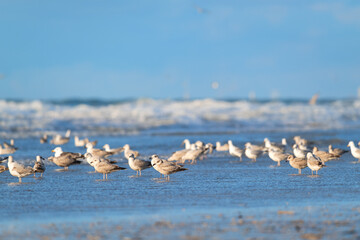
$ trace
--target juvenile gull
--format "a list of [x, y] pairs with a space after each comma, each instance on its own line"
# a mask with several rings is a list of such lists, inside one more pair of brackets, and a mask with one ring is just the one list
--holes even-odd
[[299, 170], [298, 174], [301, 174], [301, 169], [303, 169], [307, 167], [307, 159], [305, 158], [296, 158], [292, 155], [289, 155], [287, 159], [289, 162], [290, 166], [294, 168]]
[[206, 148], [195, 149], [191, 149], [186, 152], [182, 157], [181, 160], [183, 164], [187, 160], [191, 162], [191, 164], [196, 163], [196, 161], [197, 159], [202, 157], [202, 156], [208, 149], [208, 147], [204, 147]]
[[18, 148], [15, 147], [5, 142], [4, 143], [4, 147], [0, 145], [0, 155], [8, 154], [12, 154], [17, 151]]
[[103, 173], [103, 179], [107, 179], [107, 174], [112, 173], [112, 172], [126, 169], [127, 168], [120, 167], [114, 164], [112, 164], [106, 161], [102, 161], [99, 159], [94, 159], [94, 161], [93, 166], [96, 172]]
[[110, 144], [105, 144], [103, 147], [103, 148], [106, 152], [110, 152], [114, 154], [118, 154], [122, 152], [123, 150], [124, 152], [124, 148], [123, 147], [115, 148], [111, 149], [109, 145]]
[[43, 135], [40, 139], [40, 143], [42, 144], [47, 143], [48, 139], [48, 135], [47, 134], [43, 134]]
[[360, 162], [360, 149], [356, 147], [353, 141], [350, 141], [347, 146], [350, 147], [351, 153], [354, 158], [358, 159], [358, 162]]
[[8, 159], [8, 166], [10, 174], [14, 176], [19, 178], [19, 183], [23, 182], [22, 181], [22, 178], [32, 174], [36, 171], [30, 166], [26, 166], [17, 162], [14, 161], [12, 156], [9, 156]]
[[36, 159], [35, 164], [33, 168], [35, 172], [34, 173], [35, 178], [36, 176], [36, 172], [40, 172], [41, 174], [41, 178], [43, 174], [46, 169], [44, 162], [41, 160], [45, 160], [44, 158], [40, 156], [36, 156]]
[[77, 159], [81, 159], [85, 157], [82, 154], [78, 153], [67, 152], [63, 152], [61, 147], [58, 147], [51, 151], [54, 152], [55, 152], [55, 156], [51, 157], [48, 158], [49, 161], [51, 161], [57, 165], [57, 166], [64, 167], [65, 170], [68, 170], [69, 165], [78, 164], [82, 162]]
[[91, 153], [85, 153], [84, 156], [87, 161], [88, 162], [90, 166], [94, 167], [95, 160], [97, 159], [103, 162], [107, 162], [112, 164], [115, 163], [116, 163], [116, 161], [112, 161], [108, 159], [104, 158], [101, 158], [93, 156]]
[[59, 134], [55, 135], [51, 140], [50, 143], [56, 145], [62, 145], [68, 143], [70, 139], [71, 130], [67, 130], [66, 134], [64, 135], [66, 136], [63, 136]]
[[327, 162], [327, 161], [335, 159], [340, 157], [339, 155], [335, 155], [327, 152], [318, 150], [319, 149], [315, 146], [313, 149], [313, 154], [320, 158], [323, 162]]
[[171, 162], [161, 159], [156, 155], [153, 155], [149, 158], [151, 159], [151, 163], [154, 169], [162, 174], [166, 176], [167, 180], [171, 179], [170, 178], [170, 176], [168, 175], [181, 171], [189, 170], [175, 163]]
[[268, 154], [270, 158], [271, 159], [276, 162], [277, 162], [277, 166], [280, 166], [280, 162], [286, 160], [288, 158], [289, 154], [285, 154], [280, 151], [276, 151], [276, 148], [271, 147]]
[[325, 166], [325, 165], [322, 160], [318, 157], [314, 155], [310, 152], [308, 152], [307, 155], [307, 165], [311, 170], [313, 176], [313, 171], [316, 171], [316, 175], [318, 175], [318, 170]]
[[137, 160], [133, 154], [130, 154], [129, 158], [128, 159], [128, 163], [131, 169], [137, 172], [137, 176], [139, 174], [141, 177], [141, 170], [143, 170], [152, 167], [151, 162], [138, 159]]
[[189, 151], [191, 150], [189, 149], [184, 149], [177, 151], [172, 154], [168, 159], [168, 161], [181, 161], [183, 156]]
[[216, 151], [229, 151], [229, 147], [228, 143], [223, 144], [225, 145], [220, 145], [222, 144], [218, 141], [216, 143]]
[[126, 159], [128, 159], [131, 153], [132, 154], [133, 154], [136, 159], [140, 154], [139, 153], [139, 152], [132, 150], [130, 148], [129, 144], [125, 144], [123, 147], [124, 151], [124, 155]]
[[268, 138], [265, 138], [264, 141], [265, 147], [268, 151], [272, 148], [277, 152], [284, 152], [285, 148], [284, 145], [280, 144], [278, 144], [271, 142], [270, 141]]
[[92, 144], [93, 143], [88, 143], [86, 144], [87, 152], [87, 153], [91, 153], [93, 157], [103, 158], [114, 154], [115, 153], [104, 151], [106, 150], [99, 149], [95, 149]]
[[328, 152], [332, 154], [337, 155], [340, 157], [342, 155], [347, 152], [348, 152], [350, 151], [338, 148], [333, 148], [332, 145], [329, 145], [328, 148]]
[[238, 147], [234, 146], [232, 140], [228, 140], [228, 146], [230, 155], [232, 155], [232, 156], [240, 158], [240, 161], [242, 161], [242, 156], [244, 152], [244, 150], [243, 150]]
[[263, 152], [261, 147], [260, 146], [252, 145], [251, 143], [247, 142], [245, 145], [245, 154], [247, 158], [251, 159], [251, 160], [256, 162], [256, 160]]

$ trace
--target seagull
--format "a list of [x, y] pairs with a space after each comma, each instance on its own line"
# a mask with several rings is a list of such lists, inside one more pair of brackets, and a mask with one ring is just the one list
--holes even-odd
[[222, 144], [218, 141], [216, 143], [216, 151], [229, 151], [229, 146], [226, 142], [224, 145], [220, 145]]
[[308, 152], [310, 151], [300, 149], [298, 144], [294, 144], [293, 147], [293, 152], [296, 158], [306, 158], [306, 156], [307, 152]]
[[313, 154], [320, 158], [323, 162], [327, 162], [327, 161], [335, 159], [340, 157], [339, 155], [335, 155], [327, 152], [318, 150], [319, 149], [315, 146], [313, 149]]
[[166, 176], [167, 180], [170, 180], [170, 176], [168, 175], [181, 171], [189, 170], [175, 163], [171, 162], [170, 162], [166, 160], [160, 159], [157, 155], [153, 155], [149, 158], [151, 159], [151, 163], [154, 169], [162, 174]]
[[276, 148], [271, 147], [268, 154], [270, 158], [271, 159], [279, 164], [276, 165], [279, 166], [280, 166], [280, 162], [287, 159], [289, 155], [290, 154], [285, 154], [279, 151], [276, 151]]
[[85, 153], [84, 156], [87, 161], [88, 162], [90, 166], [94, 167], [94, 166], [95, 159], [98, 159], [103, 162], [107, 162], [112, 164], [116, 163], [116, 161], [112, 161], [108, 159], [104, 158], [101, 158], [93, 156], [91, 153]]
[[292, 155], [289, 155], [287, 159], [287, 161], [289, 161], [290, 166], [294, 168], [299, 170], [299, 176], [301, 173], [301, 169], [303, 169], [307, 167], [307, 159], [303, 158], [296, 158]]
[[47, 143], [48, 139], [48, 135], [46, 134], [44, 134], [40, 139], [40, 143], [42, 144]]
[[191, 148], [191, 144], [189, 140], [187, 139], [185, 139], [185, 141], [184, 139], [181, 145], [181, 146], [184, 145], [185, 145], [185, 149], [190, 149]]
[[89, 141], [87, 138], [83, 139], [79, 139], [78, 135], [77, 137], [76, 135], [74, 138], [74, 145], [77, 147], [84, 147]]
[[100, 159], [96, 158], [94, 160], [93, 166], [96, 172], [103, 173], [103, 179], [107, 179], [107, 174], [114, 172], [115, 171], [124, 170], [127, 168], [120, 167], [114, 164], [112, 164], [106, 161], [101, 161]]
[[251, 143], [247, 142], [245, 145], [245, 154], [247, 158], [251, 159], [256, 162], [256, 160], [263, 152], [261, 147], [260, 146], [252, 145]]
[[19, 183], [23, 182], [22, 181], [22, 178], [32, 174], [36, 171], [30, 166], [26, 166], [17, 162], [13, 161], [13, 157], [9, 155], [8, 160], [8, 166], [10, 174], [14, 176], [19, 178]]
[[342, 155], [347, 152], [350, 152], [347, 150], [345, 150], [338, 148], [333, 149], [332, 145], [329, 145], [328, 148], [328, 152], [332, 154], [337, 155], [340, 157]]
[[55, 135], [50, 142], [51, 144], [58, 145], [62, 145], [68, 143], [70, 139], [71, 130], [67, 130], [67, 131], [64, 137], [59, 134]]
[[183, 156], [189, 151], [191, 150], [189, 149], [184, 149], [177, 151], [172, 154], [168, 159], [168, 161], [181, 161]]
[[103, 148], [106, 152], [110, 152], [114, 154], [118, 154], [122, 152], [123, 150], [124, 152], [124, 148], [122, 147], [111, 149], [109, 145], [110, 144], [105, 144], [103, 147]]
[[17, 151], [18, 148], [17, 148], [12, 145], [5, 142], [4, 143], [3, 142], [4, 146], [3, 148], [0, 143], [0, 155], [8, 154], [12, 154]]
[[360, 161], [360, 149], [356, 147], [353, 141], [350, 141], [347, 146], [350, 147], [351, 153], [352, 154], [354, 158], [358, 159], [359, 163]]
[[204, 147], [206, 148], [194, 149], [188, 150], [182, 157], [181, 159], [182, 163], [185, 163], [186, 160], [188, 160], [192, 163], [190, 164], [196, 163], [196, 160], [202, 156], [208, 149], [208, 147]]
[[318, 175], [318, 170], [325, 166], [322, 160], [318, 157], [314, 155], [310, 152], [308, 152], [306, 156], [307, 156], [307, 165], [311, 170], [313, 176], [313, 171], [316, 171], [316, 175]]
[[141, 177], [141, 170], [143, 170], [152, 167], [151, 162], [138, 159], [137, 160], [133, 154], [130, 154], [128, 159], [128, 163], [129, 165], [132, 170], [137, 171], [137, 175], [139, 174]]
[[40, 172], [41, 174], [41, 178], [46, 168], [44, 162], [41, 160], [45, 160], [44, 158], [40, 156], [36, 156], [36, 160], [35, 164], [33, 168], [35, 172], [34, 173], [35, 178], [36, 176], [36, 172]]
[[57, 166], [64, 167], [65, 170], [68, 170], [68, 167], [71, 165], [80, 163], [82, 162], [77, 159], [81, 159], [85, 157], [82, 154], [78, 153], [67, 152], [63, 152], [61, 147], [58, 147], [51, 151], [54, 152], [55, 152], [55, 156], [51, 157], [48, 158], [49, 161], [51, 161], [57, 165]]
[[8, 157], [3, 157], [5, 158], [0, 157], [0, 163], [7, 161]]
[[92, 142], [91, 144], [90, 142], [86, 144], [87, 152], [87, 153], [91, 153], [93, 157], [103, 158], [114, 154], [115, 153], [104, 151], [106, 150], [98, 149], [94, 148], [92, 144]]
[[133, 154], [136, 159], [140, 154], [139, 153], [139, 152], [132, 150], [130, 148], [129, 144], [125, 144], [123, 147], [124, 149], [124, 155], [126, 159], [128, 159], [130, 154]]
[[232, 156], [240, 158], [240, 161], [242, 161], [242, 156], [244, 152], [244, 150], [240, 149], [240, 148], [233, 145], [232, 140], [228, 140], [228, 146], [230, 155], [232, 155]]
[[279, 144], [278, 144], [270, 142], [271, 141], [267, 138], [264, 139], [265, 147], [268, 150], [272, 148], [276, 151], [279, 152], [284, 152], [285, 147], [283, 146], [285, 145]]

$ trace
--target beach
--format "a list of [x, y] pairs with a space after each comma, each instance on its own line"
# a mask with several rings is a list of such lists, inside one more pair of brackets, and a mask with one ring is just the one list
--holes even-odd
[[[186, 171], [173, 174], [167, 182], [158, 172], [151, 168], [142, 171], [142, 176], [136, 176], [136, 172], [130, 169], [123, 153], [110, 157], [127, 170], [110, 173], [106, 182], [86, 161], [69, 167], [69, 171], [59, 171], [59, 167], [45, 160], [47, 168], [42, 178], [27, 176], [21, 185], [8, 171], [0, 174], [1, 205], [0, 216], [0, 239], [40, 238], [45, 239], [166, 239], [170, 238], [181, 239], [358, 239], [360, 178], [358, 172], [360, 166], [348, 152], [339, 159], [326, 162], [326, 167], [320, 169], [318, 176], [313, 176], [308, 168], [303, 170], [301, 175], [284, 160], [279, 168], [265, 153], [254, 162], [244, 157], [242, 161], [226, 152], [215, 152], [194, 164], [185, 163]], [[13, 155], [14, 159], [27, 165], [34, 164], [36, 154], [48, 158], [56, 146], [46, 143], [41, 145], [39, 140], [43, 132], [64, 134], [67, 129], [72, 129], [70, 142], [62, 146], [64, 151], [85, 153], [86, 149], [75, 147], [73, 136], [87, 137], [98, 142], [98, 149], [107, 143], [114, 148], [128, 144], [140, 153], [140, 158], [146, 160], [154, 153], [165, 159], [175, 151], [182, 149], [181, 143], [186, 138], [193, 142], [200, 140], [205, 143], [226, 142], [231, 139], [237, 147], [243, 148], [246, 142], [262, 144], [265, 137], [277, 143], [286, 137], [290, 150], [295, 136], [300, 136], [310, 140], [322, 150], [327, 150], [328, 144], [345, 149], [350, 140], [358, 142], [360, 134], [360, 100], [329, 100], [310, 107], [306, 101], [285, 100], [280, 101], [216, 100], [212, 99], [194, 100], [166, 100], [140, 99], [127, 101], [103, 102], [72, 101], [64, 102], [0, 100], [0, 134], [1, 140], [15, 139], [15, 144], [19, 149]]]

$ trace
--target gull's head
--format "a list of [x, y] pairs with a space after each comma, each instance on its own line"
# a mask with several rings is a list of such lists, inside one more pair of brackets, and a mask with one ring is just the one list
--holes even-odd
[[286, 138], [282, 138], [282, 145], [287, 145], [287, 141]]
[[67, 131], [65, 135], [66, 137], [70, 137], [71, 131], [72, 130], [67, 130]]
[[135, 160], [135, 158], [134, 154], [131, 153], [127, 156], [130, 158], [134, 158]]
[[231, 145], [229, 146], [233, 145], [232, 140], [228, 140], [228, 145]]
[[87, 142], [89, 143], [86, 143], [85, 147], [88, 149], [93, 149], [93, 144], [91, 142]]
[[251, 148], [251, 144], [252, 143], [249, 142], [245, 143], [245, 148]]
[[350, 141], [347, 146], [348, 147], [354, 147], [355, 145], [353, 141]]
[[126, 144], [123, 146], [124, 150], [129, 150], [130, 148], [129, 144]]
[[157, 154], [154, 154], [148, 158], [152, 160], [153, 159], [158, 159], [159, 158]]
[[103, 149], [105, 149], [107, 151], [111, 150], [110, 149], [110, 148], [109, 144], [105, 144], [103, 147]]
[[56, 147], [56, 148], [51, 151], [57, 153], [62, 153], [62, 148], [60, 147]]
[[293, 139], [296, 143], [301, 139], [300, 136], [294, 136]]
[[318, 149], [315, 145], [313, 148], [313, 153], [315, 153], [319, 150]]
[[41, 162], [42, 158], [41, 160], [41, 156], [37, 155], [39, 156], [36, 156], [36, 162]]
[[101, 162], [102, 161], [98, 158], [92, 158], [91, 164], [94, 164], [95, 165]]
[[294, 159], [294, 156], [293, 155], [289, 155], [287, 158], [288, 161], [290, 161]]
[[270, 141], [269, 140], [268, 138], [264, 138], [264, 141], [265, 143]]
[[154, 158], [151, 160], [151, 164], [153, 167], [163, 162], [162, 160], [157, 157], [158, 158]]

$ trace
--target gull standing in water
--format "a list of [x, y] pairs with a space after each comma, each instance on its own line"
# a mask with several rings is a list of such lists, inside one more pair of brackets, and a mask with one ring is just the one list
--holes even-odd
[[315, 145], [313, 148], [313, 154], [320, 158], [323, 162], [326, 162], [330, 160], [336, 159], [340, 157], [339, 155], [334, 155], [334, 154], [323, 151], [318, 150], [318, 149]]
[[18, 148], [17, 148], [12, 145], [5, 142], [4, 141], [4, 146], [3, 148], [0, 143], [0, 147], [0, 155], [8, 154], [12, 154], [17, 151]]
[[318, 175], [318, 170], [325, 166], [325, 165], [322, 160], [318, 157], [314, 155], [310, 152], [308, 152], [307, 155], [307, 165], [311, 170], [313, 176], [313, 171], [316, 171], [316, 175]]
[[103, 179], [107, 179], [107, 174], [114, 172], [115, 171], [124, 170], [127, 168], [120, 167], [116, 165], [105, 161], [101, 161], [100, 159], [96, 158], [95, 157], [93, 164], [93, 166], [96, 172], [103, 173]]
[[26, 166], [17, 162], [13, 161], [13, 156], [9, 156], [8, 159], [8, 165], [9, 171], [11, 175], [19, 178], [19, 183], [23, 182], [22, 181], [22, 178], [32, 174], [36, 171], [30, 166]]
[[141, 177], [141, 170], [147, 169], [152, 167], [151, 162], [138, 159], [137, 160], [133, 154], [130, 154], [129, 158], [128, 159], [128, 163], [131, 169], [137, 172], [136, 176], [137, 175], [139, 174]]
[[280, 144], [278, 144], [270, 142], [271, 141], [267, 138], [264, 139], [265, 148], [268, 150], [272, 149], [271, 148], [275, 150], [277, 152], [284, 152], [285, 148], [284, 145]]
[[78, 164], [82, 162], [77, 159], [83, 159], [84, 157], [82, 154], [78, 153], [67, 152], [63, 152], [61, 147], [58, 147], [51, 151], [55, 153], [55, 156], [51, 157], [48, 158], [49, 161], [51, 161], [57, 165], [57, 166], [64, 167], [64, 170], [68, 170], [69, 165]]
[[91, 144], [90, 142], [86, 144], [87, 152], [87, 153], [91, 153], [93, 157], [103, 158], [114, 154], [115, 153], [105, 151], [105, 150], [100, 149], [96, 149], [94, 148], [92, 142]]
[[103, 147], [103, 148], [106, 152], [110, 152], [114, 154], [114, 155], [117, 154], [122, 153], [120, 152], [124, 151], [124, 148], [122, 147], [111, 149], [109, 145], [110, 144], [105, 144]]
[[299, 175], [301, 174], [301, 170], [307, 167], [307, 159], [305, 158], [296, 158], [292, 155], [289, 155], [287, 159], [289, 162], [290, 166], [294, 168], [299, 170]]
[[244, 152], [244, 150], [243, 150], [238, 147], [234, 146], [232, 140], [228, 140], [228, 147], [230, 155], [232, 155], [232, 156], [240, 158], [240, 161], [242, 161], [242, 156]]
[[166, 160], [160, 159], [157, 155], [153, 155], [149, 158], [151, 159], [151, 163], [154, 169], [164, 175], [165, 175], [167, 180], [170, 180], [170, 176], [168, 175], [181, 171], [189, 170], [175, 163], [171, 162], [170, 162]]
[[62, 145], [68, 143], [70, 139], [71, 130], [67, 130], [66, 134], [64, 135], [66, 136], [62, 136], [59, 134], [55, 135], [50, 142], [51, 144], [58, 145]]
[[196, 146], [191, 147], [194, 148], [189, 150], [183, 155], [181, 159], [182, 163], [185, 163], [186, 159], [187, 160], [191, 162], [191, 164], [196, 163], [196, 161], [197, 159], [202, 157], [202, 156], [208, 149], [208, 147], [197, 149]]
[[277, 166], [280, 166], [280, 162], [287, 159], [289, 155], [290, 154], [285, 154], [282, 152], [276, 151], [275, 148], [271, 147], [268, 154], [270, 158], [271, 159], [276, 162], [277, 162]]
[[46, 168], [44, 162], [41, 160], [45, 160], [44, 158], [40, 156], [36, 156], [36, 160], [35, 164], [33, 168], [35, 172], [34, 173], [35, 178], [36, 176], [36, 172], [40, 172], [41, 174], [41, 178]]
[[337, 155], [340, 157], [342, 155], [347, 152], [350, 152], [347, 150], [345, 150], [338, 148], [333, 149], [332, 145], [329, 145], [328, 148], [328, 152], [332, 154]]
[[351, 153], [354, 158], [358, 159], [359, 164], [360, 162], [360, 149], [356, 147], [353, 141], [350, 141], [347, 146], [350, 147]]
[[246, 157], [250, 159], [255, 162], [256, 162], [256, 160], [263, 152], [262, 148], [260, 146], [252, 145], [251, 143], [247, 142], [245, 145], [245, 153]]
[[131, 153], [132, 154], [133, 154], [136, 159], [139, 155], [140, 155], [138, 151], [131, 150], [129, 144], [125, 144], [123, 147], [124, 151], [124, 155], [126, 159], [128, 159]]
[[47, 143], [48, 139], [48, 135], [47, 134], [43, 134], [43, 135], [40, 139], [40, 143], [42, 144]]
[[220, 145], [222, 144], [218, 141], [216, 143], [216, 151], [229, 151], [229, 147], [228, 143], [223, 144], [225, 145]]

